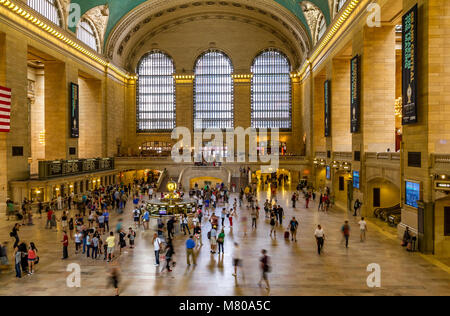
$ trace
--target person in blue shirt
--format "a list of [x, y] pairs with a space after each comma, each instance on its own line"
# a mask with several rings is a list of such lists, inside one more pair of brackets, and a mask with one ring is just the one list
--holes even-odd
[[192, 235], [191, 235], [187, 241], [186, 242], [186, 249], [187, 265], [190, 266], [190, 258], [192, 258], [193, 264], [196, 265], [196, 260], [194, 252], [194, 249], [196, 245]]

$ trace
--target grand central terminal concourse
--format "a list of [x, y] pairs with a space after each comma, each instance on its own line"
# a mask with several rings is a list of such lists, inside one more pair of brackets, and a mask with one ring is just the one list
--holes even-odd
[[450, 49], [450, 0], [0, 0], [0, 296], [139, 296], [167, 298], [187, 297], [204, 304], [166, 302], [169, 309], [200, 311], [212, 298], [235, 297], [224, 309], [268, 310], [268, 299], [304, 296], [450, 296]]

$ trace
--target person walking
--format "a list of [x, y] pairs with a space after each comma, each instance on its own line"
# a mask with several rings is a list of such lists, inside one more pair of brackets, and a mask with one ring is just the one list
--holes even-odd
[[262, 258], [261, 256], [260, 260], [261, 278], [258, 284], [259, 287], [260, 285], [260, 288], [263, 281], [266, 283], [266, 289], [269, 290], [270, 290], [270, 286], [268, 278], [268, 273], [269, 273], [271, 269], [270, 264], [270, 259], [268, 255], [267, 256], [267, 252], [264, 248], [261, 253], [262, 253]]
[[68, 251], [69, 239], [66, 231], [63, 231], [63, 238], [62, 242], [63, 246], [63, 255], [62, 260], [64, 260], [68, 258]]
[[270, 237], [272, 237], [272, 233], [275, 238], [276, 238], [276, 218], [274, 213], [272, 213], [270, 219], [270, 224], [271, 228], [270, 233]]
[[187, 215], [183, 215], [182, 224], [181, 222], [182, 229], [184, 233], [185, 236], [186, 234], [186, 230], [187, 230], [189, 235], [191, 235], [191, 234], [188, 223], [188, 219]]
[[257, 229], [257, 212], [255, 208], [256, 207], [253, 207], [251, 212], [252, 224], [252, 229]]
[[161, 244], [161, 240], [158, 236], [157, 233], [155, 233], [152, 242], [154, 247], [155, 259], [155, 266], [159, 266], [160, 262], [160, 256]]
[[345, 247], [348, 248], [350, 233], [350, 226], [348, 222], [349, 221], [345, 221], [344, 225], [342, 226], [341, 231], [343, 235], [343, 242], [345, 239]]
[[325, 237], [324, 231], [321, 226], [322, 225], [318, 225], [317, 229], [316, 229], [314, 234], [315, 236], [318, 248], [318, 254], [320, 255], [323, 249]]
[[358, 224], [359, 224], [360, 228], [360, 241], [363, 242], [366, 240], [366, 232], [368, 231], [367, 228], [367, 222], [366, 222], [364, 217], [362, 217]]
[[190, 266], [190, 258], [192, 258], [193, 264], [196, 265], [196, 260], [194, 251], [195, 245], [195, 240], [194, 242], [193, 237], [192, 234], [186, 242], [186, 251], [187, 265]]
[[235, 277], [237, 277], [239, 267], [240, 269], [241, 267], [241, 273], [245, 283], [245, 276], [242, 267], [242, 263], [243, 265], [241, 251], [239, 244], [236, 241], [234, 244], [233, 260], [234, 272], [232, 275]]
[[[170, 265], [173, 260], [173, 257], [175, 253], [172, 241], [172, 239], [168, 239], [168, 241], [165, 249], [166, 251], [165, 258], [166, 256], [166, 266], [162, 268], [161, 272], [165, 271], [163, 270], [166, 269], [167, 269], [168, 272], [172, 272]], [[173, 265], [175, 264], [174, 262]]]
[[18, 223], [16, 223], [13, 228], [10, 234], [11, 237], [15, 238], [15, 242], [14, 243], [13, 248], [16, 248], [19, 244], [20, 240], [19, 235], [18, 233], [20, 228], [20, 224]]
[[297, 242], [296, 235], [297, 235], [297, 231], [299, 224], [295, 217], [293, 217], [290, 222], [288, 226], [288, 230], [290, 231], [291, 236], [291, 240]]

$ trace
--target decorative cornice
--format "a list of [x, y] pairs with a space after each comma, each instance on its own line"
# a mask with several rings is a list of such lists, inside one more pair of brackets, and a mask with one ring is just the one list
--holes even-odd
[[16, 4], [13, 0], [0, 0], [0, 8], [2, 7], [21, 18], [26, 22], [35, 27], [40, 29], [61, 43], [66, 45], [87, 57], [92, 61], [97, 63], [105, 68], [105, 70], [110, 69], [120, 76], [124, 81], [135, 79], [135, 76], [127, 73], [116, 67], [100, 56], [91, 49], [87, 48], [76, 39], [62, 31], [58, 30], [59, 27], [53, 26], [51, 22], [47, 22], [46, 20], [33, 10], [27, 6], [26, 7], [20, 3]]

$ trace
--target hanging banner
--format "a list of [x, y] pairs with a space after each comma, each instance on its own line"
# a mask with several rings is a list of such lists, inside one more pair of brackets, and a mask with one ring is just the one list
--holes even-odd
[[350, 64], [351, 66], [351, 79], [350, 77], [351, 83], [351, 133], [355, 133], [359, 132], [360, 124], [360, 90], [361, 86], [360, 81], [360, 59], [358, 55], [352, 59]]
[[405, 125], [412, 124], [418, 122], [417, 103], [417, 35], [418, 9], [417, 4], [403, 16], [402, 23], [402, 93], [403, 103], [402, 124]]
[[79, 88], [78, 84], [72, 83], [70, 85], [70, 123], [71, 127], [70, 130], [71, 132], [70, 137], [73, 138], [79, 138]]
[[325, 133], [325, 137], [330, 137], [331, 135], [331, 110], [330, 103], [331, 99], [330, 92], [331, 92], [330, 85], [330, 80], [328, 80], [324, 82], [324, 108], [325, 106], [324, 113]]

